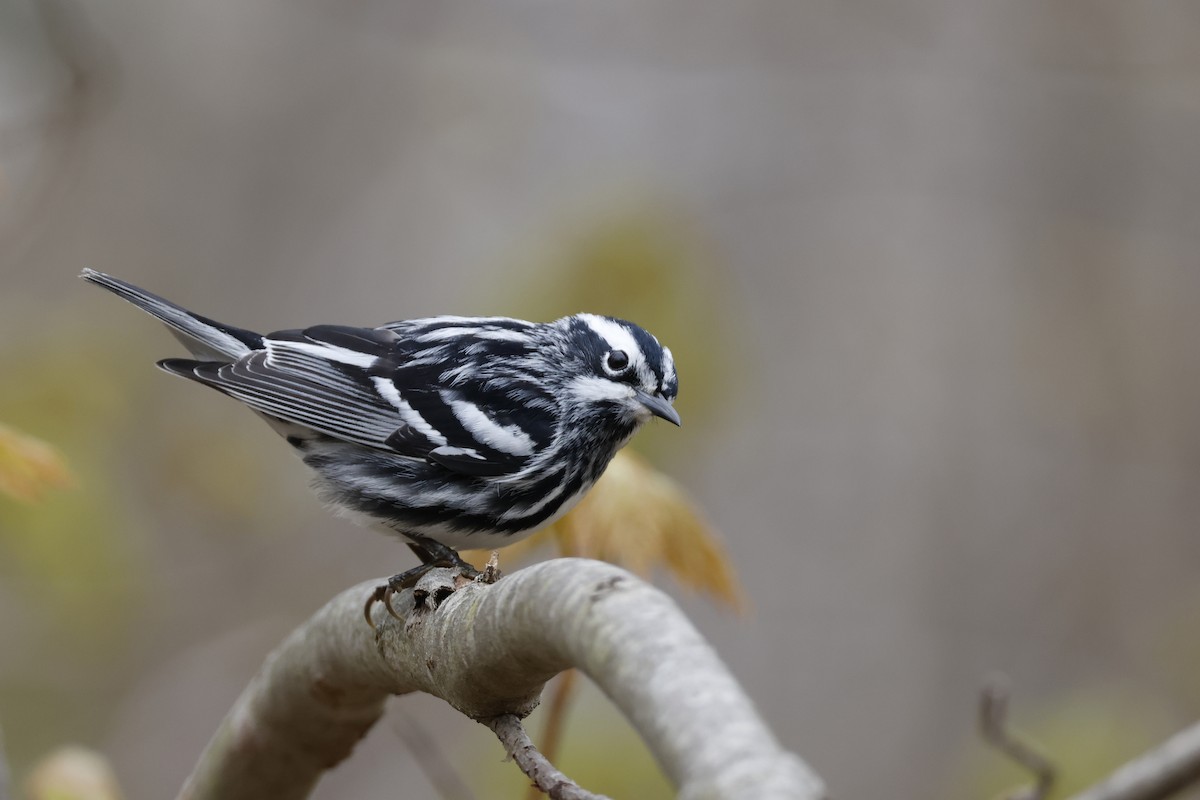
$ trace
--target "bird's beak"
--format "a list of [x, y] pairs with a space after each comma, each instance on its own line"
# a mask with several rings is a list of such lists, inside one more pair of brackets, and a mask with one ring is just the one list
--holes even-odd
[[677, 426], [681, 426], [681, 420], [679, 414], [667, 400], [658, 395], [651, 395], [640, 390], [635, 390], [635, 395], [638, 401], [654, 415], [668, 421]]

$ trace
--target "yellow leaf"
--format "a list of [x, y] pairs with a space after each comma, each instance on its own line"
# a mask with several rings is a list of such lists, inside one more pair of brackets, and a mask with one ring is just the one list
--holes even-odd
[[[553, 541], [561, 554], [599, 559], [613, 563], [645, 576], [658, 567], [664, 568], [682, 584], [711, 595], [739, 610], [743, 604], [741, 592], [725, 549], [678, 484], [627, 449], [619, 452], [597, 484], [570, 513], [534, 536], [504, 550], [505, 557], [520, 556], [546, 542]], [[468, 561], [484, 562], [487, 556], [482, 550], [463, 554]]]
[[48, 489], [64, 487], [70, 484], [70, 474], [62, 457], [53, 447], [38, 439], [19, 432], [7, 426], [0, 425], [0, 492], [26, 502], [36, 502]]

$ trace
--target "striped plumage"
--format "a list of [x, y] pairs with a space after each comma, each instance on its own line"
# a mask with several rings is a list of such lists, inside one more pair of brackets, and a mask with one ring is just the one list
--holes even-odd
[[599, 477], [616, 451], [653, 415], [679, 423], [671, 404], [678, 390], [672, 354], [639, 326], [609, 317], [581, 314], [542, 324], [507, 318], [442, 317], [394, 322], [374, 329], [323, 325], [262, 335], [214, 322], [110, 276], [86, 269], [82, 276], [142, 308], [167, 324], [196, 358], [163, 360], [161, 368], [212, 387], [257, 410], [295, 449], [314, 473], [317, 494], [337, 510], [416, 542], [418, 554], [431, 541], [449, 548], [499, 547], [521, 538], [565, 513]]

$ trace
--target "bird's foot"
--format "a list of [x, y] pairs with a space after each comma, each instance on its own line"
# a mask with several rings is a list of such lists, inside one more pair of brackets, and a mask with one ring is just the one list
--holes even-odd
[[473, 565], [465, 561], [456, 550], [429, 539], [418, 539], [413, 549], [426, 564], [457, 569], [467, 580], [474, 580], [481, 574]]
[[[392, 576], [373, 590], [364, 607], [364, 615], [369, 625], [374, 629], [375, 625], [371, 615], [372, 608], [378, 602], [382, 602], [387, 612], [397, 620], [405, 621], [391, 604], [392, 597], [401, 591], [415, 587], [419, 580], [434, 568], [453, 568], [469, 582], [478, 580], [487, 573], [487, 567], [483, 574], [462, 558], [455, 550], [438, 545], [440, 549], [430, 555], [430, 560], [422, 564]], [[426, 600], [429, 593], [425, 592], [418, 597], [419, 589], [414, 589], [414, 599], [417, 605], [432, 609], [445, 598], [441, 597], [436, 598], [437, 602], [430, 607]], [[496, 569], [492, 580], [484, 580], [487, 584], [500, 575]], [[493, 560], [489, 559], [489, 568]]]

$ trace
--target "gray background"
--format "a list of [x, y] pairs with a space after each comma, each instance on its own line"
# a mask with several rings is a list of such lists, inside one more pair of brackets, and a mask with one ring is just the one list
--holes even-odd
[[[129, 535], [120, 564], [137, 590], [110, 608], [118, 631], [80, 655], [68, 646], [80, 623], [45, 611], [57, 592], [0, 551], [0, 723], [19, 768], [56, 743], [78, 739], [110, 755], [131, 799], [169, 796], [246, 678], [273, 642], [338, 588], [408, 563], [403, 548], [329, 518], [305, 492], [303, 470], [256, 420], [225, 401], [152, 372], [151, 359], [176, 353], [161, 330], [73, 279], [82, 265], [116, 273], [225, 321], [268, 329], [318, 322], [368, 323], [445, 312], [525, 313], [523, 262], [592, 218], [646, 206], [686, 223], [704, 282], [717, 281], [720, 313], [691, 324], [720, 332], [711, 403], [657, 460], [694, 494], [730, 548], [751, 604], [744, 620], [684, 593], [680, 599], [752, 694], [782, 741], [812, 763], [841, 797], [949, 797], [972, 748], [975, 693], [988, 670], [1007, 670], [1026, 709], [1052, 711], [1083, 691], [1096, 699], [1095, 727], [1127, 728], [1109, 698], [1150, 719], [1147, 744], [1200, 711], [1197, 647], [1200, 479], [1200, 8], [1192, 3], [782, 2], [281, 2], [111, 0], [86, 6], [91, 82], [82, 116], [25, 129], [52, 109], [69, 76], [30, 5], [0, 5], [0, 121], [7, 125], [0, 170], [0, 366], [26, 376], [38, 351], [104, 353], [115, 371], [83, 369], [67, 356], [57, 384], [67, 393], [105, 392], [109, 417], [75, 421], [120, 433], [121, 445], [75, 461], [79, 475], [104, 474]], [[379, 731], [319, 789], [318, 797], [435, 797], [395, 739]], [[407, 705], [453, 758], [474, 729], [424, 699]], [[77, 450], [13, 400], [0, 419]], [[246, 470], [236, 488], [205, 485], [234, 461]], [[203, 449], [215, 430], [229, 443]]]

